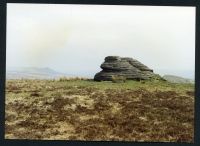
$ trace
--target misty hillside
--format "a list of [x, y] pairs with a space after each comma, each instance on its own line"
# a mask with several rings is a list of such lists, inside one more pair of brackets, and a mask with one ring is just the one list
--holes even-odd
[[6, 71], [6, 79], [23, 79], [21, 78], [28, 79], [52, 79], [57, 78], [63, 76], [65, 76], [65, 74], [57, 72], [54, 70], [50, 68], [46, 68], [30, 67], [23, 67], [19, 68], [15, 67], [16, 68], [7, 68]]
[[164, 75], [163, 78], [168, 81], [172, 83], [194, 83], [194, 80], [181, 77], [173, 75]]

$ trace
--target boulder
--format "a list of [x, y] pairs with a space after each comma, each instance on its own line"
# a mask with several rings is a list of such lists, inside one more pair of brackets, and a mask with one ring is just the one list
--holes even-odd
[[162, 78], [157, 74], [154, 74], [152, 69], [149, 68], [140, 62], [132, 58], [127, 57], [111, 56], [107, 56], [106, 58], [105, 56], [105, 60], [101, 65], [102, 71], [101, 71], [94, 76], [94, 80], [97, 81], [112, 81], [112, 77], [115, 76], [120, 76], [125, 78], [129, 80], [148, 80], [153, 78], [160, 79]]

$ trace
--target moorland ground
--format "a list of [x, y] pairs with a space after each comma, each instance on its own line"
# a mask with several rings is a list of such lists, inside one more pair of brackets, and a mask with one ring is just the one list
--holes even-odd
[[131, 141], [170, 142], [193, 142], [194, 134], [194, 84], [174, 84], [163, 81], [145, 81], [141, 82], [135, 81], [127, 81], [124, 83], [100, 82], [95, 82], [91, 80], [23, 80], [6, 80], [5, 127], [5, 139], [31, 139], [54, 140], [76, 140]]

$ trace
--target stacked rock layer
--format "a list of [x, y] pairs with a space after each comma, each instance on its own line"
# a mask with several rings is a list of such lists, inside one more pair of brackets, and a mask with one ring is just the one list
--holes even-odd
[[100, 67], [103, 69], [103, 70], [98, 73], [94, 76], [94, 80], [97, 81], [112, 81], [113, 76], [121, 76], [127, 79], [132, 80], [146, 80], [154, 78], [158, 79], [162, 79], [161, 78], [158, 74], [154, 74], [152, 69], [149, 68], [143, 64], [136, 60], [132, 58], [115, 56], [108, 56], [107, 58], [106, 56], [104, 63], [102, 63]]

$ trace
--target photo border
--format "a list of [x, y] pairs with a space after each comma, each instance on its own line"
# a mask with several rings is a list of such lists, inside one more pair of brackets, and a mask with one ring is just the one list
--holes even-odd
[[[1, 0], [0, 5], [0, 146], [51, 146], [55, 145], [62, 146], [70, 145], [79, 146], [86, 146], [84, 145], [91, 146], [95, 145], [98, 146], [106, 146], [111, 145], [122, 146], [137, 145], [144, 146], [148, 145], [155, 146], [159, 145], [162, 146], [189, 146], [193, 145], [196, 146], [200, 145], [200, 86], [200, 29], [200, 1], [198, 0], [139, 0], [82, 0], [6, 0]], [[195, 50], [195, 108], [194, 139], [194, 143], [162, 142], [128, 142], [106, 141], [87, 141], [53, 140], [21, 140], [17, 139], [13, 140], [4, 138], [5, 131], [4, 126], [5, 128], [5, 89], [6, 55], [6, 3], [27, 3], [32, 4], [30, 3], [47, 4], [84, 4], [107, 5], [129, 5], [152, 6], [189, 6], [196, 7], [196, 17]]]

